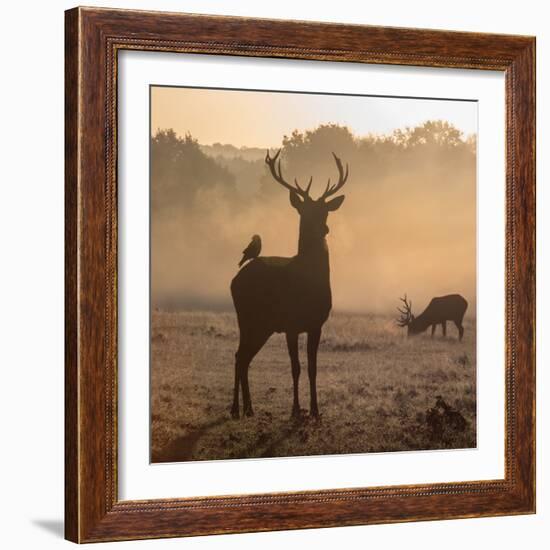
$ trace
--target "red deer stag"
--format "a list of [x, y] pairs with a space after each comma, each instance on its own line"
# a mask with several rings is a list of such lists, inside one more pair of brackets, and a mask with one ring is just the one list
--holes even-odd
[[338, 182], [331, 186], [330, 179], [324, 192], [316, 201], [309, 196], [312, 178], [304, 190], [294, 179], [294, 186], [286, 182], [281, 173], [280, 149], [272, 158], [267, 151], [265, 161], [275, 181], [290, 192], [290, 203], [300, 215], [298, 251], [295, 257], [259, 257], [252, 260], [239, 271], [231, 282], [231, 292], [237, 316], [240, 334], [239, 346], [235, 356], [234, 398], [231, 413], [234, 418], [239, 418], [239, 384], [242, 390], [243, 413], [248, 416], [253, 415], [248, 378], [249, 364], [273, 333], [285, 333], [293, 378], [293, 400], [292, 417], [300, 416], [299, 393], [298, 388], [300, 372], [300, 365], [298, 353], [298, 337], [300, 333], [307, 333], [307, 352], [310, 389], [310, 416], [319, 416], [316, 390], [317, 356], [322, 327], [329, 315], [332, 305], [328, 248], [325, 238], [329, 231], [327, 224], [328, 213], [337, 210], [344, 201], [343, 195], [327, 200], [342, 188], [348, 179], [349, 169], [347, 165], [345, 171], [339, 158], [333, 153], [339, 176]]
[[404, 309], [397, 308], [401, 315], [397, 322], [399, 326], [408, 328], [407, 335], [409, 336], [425, 332], [430, 325], [432, 327], [431, 336], [434, 336], [436, 325], [441, 324], [444, 337], [446, 334], [446, 321], [453, 321], [457, 327], [459, 334], [459, 340], [462, 340], [464, 332], [462, 321], [468, 305], [468, 302], [461, 295], [455, 294], [440, 297], [436, 297], [431, 300], [427, 308], [419, 315], [415, 317], [412, 313], [412, 302], [408, 302], [406, 295], [400, 299], [404, 304]]

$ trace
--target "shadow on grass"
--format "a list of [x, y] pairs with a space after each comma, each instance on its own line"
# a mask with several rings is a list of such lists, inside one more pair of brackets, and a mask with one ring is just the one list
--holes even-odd
[[277, 438], [273, 439], [270, 443], [258, 456], [262, 458], [267, 458], [276, 456], [276, 452], [282, 442], [291, 437], [297, 433], [302, 424], [299, 422], [294, 421], [286, 428], [282, 432]]
[[[298, 418], [290, 418], [288, 424], [275, 436], [269, 442], [268, 437], [261, 438], [254, 444], [245, 449], [240, 455], [241, 458], [259, 457], [260, 458], [268, 458], [281, 456], [279, 450], [282, 443], [294, 436], [298, 436], [303, 430], [307, 430], [309, 426], [317, 425], [320, 421], [309, 418], [302, 410], [302, 415]], [[267, 445], [260, 453], [258, 449], [267, 443]]]
[[227, 417], [220, 417], [200, 427], [200, 428], [184, 436], [178, 438], [171, 442], [164, 449], [152, 455], [152, 462], [156, 463], [179, 462], [193, 460], [193, 453], [199, 440], [210, 430], [230, 421]]

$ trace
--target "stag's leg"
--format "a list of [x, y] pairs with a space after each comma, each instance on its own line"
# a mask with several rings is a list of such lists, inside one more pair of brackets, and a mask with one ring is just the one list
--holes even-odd
[[241, 367], [240, 377], [243, 400], [243, 415], [250, 417], [254, 414], [252, 409], [248, 378], [248, 374], [250, 363], [248, 362]]
[[321, 328], [308, 332], [307, 350], [308, 362], [308, 373], [310, 385], [310, 415], [314, 417], [319, 417], [317, 398], [316, 382], [317, 368], [317, 355], [321, 332]]
[[435, 323], [434, 325], [433, 323], [431, 326], [431, 338], [433, 338], [435, 333], [436, 327]]
[[456, 320], [458, 321], [454, 321], [457, 328], [459, 332], [459, 341], [463, 341], [462, 340], [464, 333], [464, 329], [462, 324], [462, 320]]
[[238, 351], [235, 355], [235, 372], [234, 387], [233, 404], [231, 410], [231, 415], [234, 419], [238, 419], [240, 415], [239, 410], [239, 387], [240, 381], [239, 370], [238, 355]]
[[443, 337], [446, 337], [447, 328], [446, 321], [443, 321], [442, 323], [442, 327]]
[[[248, 378], [248, 372], [250, 363], [254, 357], [263, 346], [271, 334], [267, 332], [256, 331], [252, 333], [241, 334], [239, 348], [236, 354], [236, 367], [235, 382], [240, 381], [243, 399], [243, 414], [247, 416], [253, 416], [253, 411], [251, 402]], [[234, 401], [234, 408], [236, 403], [237, 418], [238, 416], [238, 386], [235, 392], [237, 397]]]
[[301, 368], [299, 360], [298, 347], [298, 333], [286, 333], [286, 340], [291, 363], [293, 383], [293, 400], [292, 417], [296, 418], [300, 416], [299, 393], [299, 380]]

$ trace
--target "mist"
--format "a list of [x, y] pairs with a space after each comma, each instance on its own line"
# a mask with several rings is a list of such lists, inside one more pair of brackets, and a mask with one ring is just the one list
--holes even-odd
[[[395, 311], [399, 297], [406, 293], [412, 301], [414, 313], [419, 313], [432, 297], [450, 293], [461, 293], [470, 303], [468, 314], [475, 314], [476, 282], [476, 154], [475, 137], [464, 135], [446, 121], [427, 121], [422, 126], [401, 129], [388, 135], [355, 136], [346, 126], [328, 124], [282, 136], [281, 143], [271, 150], [281, 149], [283, 172], [287, 180], [305, 183], [313, 176], [311, 195], [315, 198], [321, 194], [329, 177], [336, 182], [337, 172], [331, 152], [335, 152], [350, 168], [350, 176], [342, 192], [346, 197], [341, 209], [329, 215], [327, 241], [330, 253], [333, 308], [340, 311], [385, 313]], [[262, 256], [294, 256], [297, 251], [299, 217], [290, 205], [288, 192], [271, 178], [264, 162], [265, 151], [255, 148], [235, 147], [230, 144], [203, 145], [190, 135], [180, 136], [170, 129], [156, 130], [151, 140], [151, 287], [153, 308], [167, 309], [231, 310], [230, 282], [238, 270], [237, 264], [252, 235], [256, 233], [262, 237]]]

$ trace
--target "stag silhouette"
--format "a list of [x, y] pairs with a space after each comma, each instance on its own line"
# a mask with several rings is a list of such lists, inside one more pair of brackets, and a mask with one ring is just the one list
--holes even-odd
[[397, 308], [401, 315], [397, 322], [398, 326], [403, 327], [407, 327], [407, 335], [410, 336], [424, 332], [431, 326], [431, 335], [433, 338], [437, 324], [441, 324], [442, 328], [443, 336], [446, 337], [447, 320], [455, 323], [459, 333], [459, 340], [463, 339], [464, 329], [462, 323], [468, 304], [465, 298], [458, 294], [447, 295], [433, 298], [427, 307], [420, 315], [416, 316], [412, 313], [412, 302], [408, 302], [406, 293], [404, 297], [399, 299], [404, 303], [403, 309]]
[[293, 398], [292, 417], [300, 417], [299, 390], [300, 364], [298, 350], [298, 335], [307, 332], [307, 353], [310, 390], [310, 415], [315, 417], [319, 415], [316, 390], [317, 354], [323, 325], [328, 318], [332, 305], [328, 246], [325, 238], [329, 231], [327, 220], [329, 212], [337, 210], [344, 201], [343, 195], [327, 200], [342, 188], [348, 179], [349, 167], [344, 168], [339, 158], [333, 153], [339, 175], [338, 182], [332, 186], [329, 178], [325, 191], [316, 201], [309, 196], [312, 178], [304, 190], [295, 178], [295, 186], [286, 182], [281, 172], [280, 149], [272, 158], [267, 151], [265, 161], [275, 181], [289, 191], [291, 205], [296, 209], [300, 217], [298, 251], [295, 257], [258, 257], [246, 264], [232, 280], [231, 291], [239, 325], [240, 339], [235, 358], [234, 398], [231, 413], [234, 418], [239, 418], [239, 385], [242, 391], [243, 413], [248, 416], [253, 415], [248, 378], [248, 373], [250, 362], [274, 332], [285, 333], [293, 378]]

